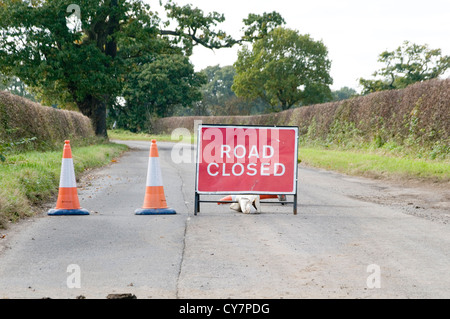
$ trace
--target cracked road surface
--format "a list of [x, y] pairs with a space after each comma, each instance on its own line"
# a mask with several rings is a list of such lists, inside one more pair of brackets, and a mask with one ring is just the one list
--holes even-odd
[[[299, 171], [298, 215], [293, 215], [291, 206], [263, 205], [261, 214], [247, 215], [230, 210], [228, 205], [202, 204], [200, 214], [193, 216], [195, 164], [191, 163], [176, 164], [171, 159], [172, 144], [159, 142], [158, 146], [167, 204], [177, 211], [176, 215], [137, 216], [133, 212], [143, 204], [150, 142], [128, 141], [131, 150], [107, 167], [84, 174], [78, 184], [81, 205], [92, 213], [88, 216], [47, 216], [45, 211], [4, 231], [0, 244], [0, 298], [75, 298], [80, 295], [89, 298], [104, 298], [109, 294], [133, 293], [138, 298], [450, 298], [450, 211], [448, 190], [438, 193], [424, 189], [397, 187], [378, 181], [301, 167]], [[79, 288], [69, 288], [68, 280], [73, 274], [70, 265], [79, 267]]]

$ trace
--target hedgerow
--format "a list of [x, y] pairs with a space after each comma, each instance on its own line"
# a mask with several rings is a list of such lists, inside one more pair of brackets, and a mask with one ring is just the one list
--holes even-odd
[[200, 121], [204, 124], [274, 125], [280, 126], [291, 125], [299, 127], [300, 141], [304, 144], [318, 144], [328, 147], [359, 147], [363, 145], [370, 145], [374, 147], [397, 148], [414, 153], [417, 157], [442, 158], [447, 158], [450, 152], [450, 79], [443, 80], [435, 79], [411, 85], [404, 89], [383, 91], [356, 97], [346, 100], [313, 105], [290, 109], [283, 112], [249, 116], [221, 116], [175, 117], [163, 118], [153, 123], [154, 133], [170, 133], [174, 128], [182, 127], [193, 130], [195, 121]]

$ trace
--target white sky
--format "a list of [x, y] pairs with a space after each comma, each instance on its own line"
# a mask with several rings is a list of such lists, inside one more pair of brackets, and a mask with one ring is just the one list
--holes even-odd
[[[332, 62], [330, 72], [334, 82], [331, 87], [334, 91], [345, 86], [361, 91], [358, 82], [359, 77], [372, 78], [372, 73], [381, 66], [377, 61], [379, 54], [386, 50], [393, 51], [406, 40], [416, 44], [428, 44], [430, 49], [441, 49], [443, 55], [450, 55], [450, 0], [379, 0], [373, 1], [357, 0], [224, 0], [174, 0], [175, 3], [182, 5], [190, 3], [206, 12], [216, 11], [225, 15], [226, 21], [218, 27], [236, 38], [241, 36], [240, 30], [243, 26], [242, 20], [250, 13], [279, 12], [286, 21], [285, 27], [297, 30], [302, 34], [309, 34], [314, 40], [322, 40], [328, 49], [328, 57]], [[202, 47], [197, 47], [190, 59], [197, 71], [209, 66], [218, 64], [222, 66], [231, 65], [236, 61], [239, 45], [229, 49], [221, 49], [213, 51]], [[159, 11], [159, 0], [145, 0], [152, 6], [152, 10]], [[449, 71], [444, 77], [450, 76]]]

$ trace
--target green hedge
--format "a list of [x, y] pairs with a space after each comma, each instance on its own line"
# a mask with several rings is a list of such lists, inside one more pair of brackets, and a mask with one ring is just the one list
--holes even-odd
[[18, 141], [22, 139], [37, 138], [32, 142], [20, 147], [25, 147], [29, 150], [48, 150], [57, 147], [61, 148], [64, 140], [68, 139], [77, 141], [95, 138], [95, 134], [90, 119], [75, 111], [61, 110], [50, 107], [43, 106], [39, 104], [5, 91], [0, 91], [0, 142], [10, 142]]
[[156, 133], [170, 133], [174, 128], [183, 127], [192, 130], [195, 120], [200, 120], [205, 124], [276, 125], [291, 125], [299, 127], [301, 141], [305, 143], [315, 142], [327, 145], [335, 145], [365, 143], [373, 144], [379, 147], [388, 144], [408, 147], [425, 152], [438, 154], [445, 156], [450, 152], [450, 79], [442, 80], [437, 79], [411, 85], [404, 89], [378, 92], [346, 100], [302, 107], [276, 113], [251, 116], [183, 117], [174, 117], [159, 119], [154, 126]]

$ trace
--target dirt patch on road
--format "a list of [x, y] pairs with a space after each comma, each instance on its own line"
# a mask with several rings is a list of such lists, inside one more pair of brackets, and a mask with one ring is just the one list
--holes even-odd
[[400, 176], [378, 174], [369, 176], [353, 175], [323, 169], [314, 167], [301, 163], [298, 168], [311, 169], [331, 174], [337, 178], [352, 183], [361, 184], [360, 188], [352, 186], [347, 189], [342, 191], [347, 197], [366, 202], [374, 203], [398, 209], [407, 214], [446, 224], [450, 224], [450, 181], [446, 180], [411, 178]]
[[446, 224], [450, 224], [450, 182], [436, 182], [420, 180], [393, 180], [387, 179], [385, 180], [377, 180], [377, 186], [373, 187], [376, 191], [372, 194], [366, 195], [357, 194], [349, 197], [356, 199], [388, 206], [399, 208], [405, 213], [430, 220], [440, 222]]

